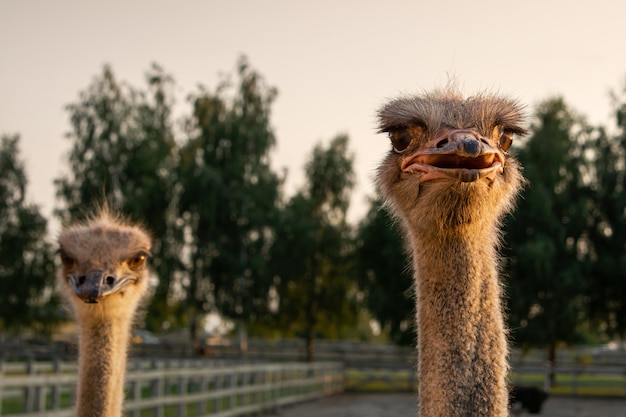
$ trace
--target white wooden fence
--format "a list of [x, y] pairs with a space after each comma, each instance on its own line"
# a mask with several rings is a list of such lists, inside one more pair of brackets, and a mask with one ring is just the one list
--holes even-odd
[[[126, 396], [125, 405], [126, 415], [134, 417], [190, 417], [201, 416], [228, 417], [275, 411], [284, 406], [340, 392], [344, 389], [344, 367], [338, 363], [229, 364], [214, 361], [198, 360], [147, 361], [131, 362], [126, 379]], [[73, 417], [73, 406], [77, 376], [75, 363], [53, 362], [8, 363], [1, 364], [0, 381], [0, 415], [13, 415], [21, 417]]]

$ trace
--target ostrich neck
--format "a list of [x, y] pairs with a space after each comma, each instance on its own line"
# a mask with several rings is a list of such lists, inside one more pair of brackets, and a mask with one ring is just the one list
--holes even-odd
[[127, 349], [131, 324], [131, 318], [114, 320], [104, 319], [94, 323], [82, 324], [79, 346], [79, 380], [77, 396], [76, 417], [118, 417], [122, 415], [122, 405], [124, 394], [124, 381], [127, 358]]
[[412, 234], [414, 252], [416, 279], [420, 390], [420, 417], [489, 416], [507, 416], [508, 393], [506, 384], [507, 364], [507, 347], [502, 314], [500, 287], [498, 279], [496, 250], [497, 234], [494, 228], [487, 226], [461, 232], [452, 230], [428, 234]]

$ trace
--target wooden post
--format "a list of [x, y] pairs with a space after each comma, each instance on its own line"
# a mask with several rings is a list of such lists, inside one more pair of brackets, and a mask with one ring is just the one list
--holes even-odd
[[[230, 374], [226, 376], [227, 384], [226, 383], [227, 388], [232, 389], [234, 389], [236, 385], [236, 370], [232, 370]], [[227, 409], [228, 411], [232, 410], [235, 406], [236, 402], [236, 400], [234, 392], [232, 392], [228, 395], [227, 404]]]
[[186, 393], [186, 388], [185, 390], [186, 383], [185, 378], [181, 376], [181, 377], [178, 378], [177, 383], [177, 392], [180, 397], [180, 401], [177, 408], [177, 417], [184, 417], [186, 414], [186, 404], [183, 400], [182, 402], [184, 396]]
[[[207, 378], [203, 375], [199, 377], [198, 386], [199, 392], [204, 393], [208, 391], [207, 385]], [[206, 400], [200, 400], [197, 404], [197, 408], [196, 413], [197, 415], [202, 416], [206, 414]]]
[[[164, 381], [160, 375], [151, 381], [151, 398], [160, 398], [163, 394], [163, 387]], [[154, 417], [164, 417], [164, 408], [161, 404], [154, 407]]]
[[[131, 397], [133, 401], [137, 401], [141, 399], [141, 384], [139, 380], [133, 379], [135, 380], [130, 381], [130, 387]], [[139, 417], [140, 413], [139, 409], [133, 409], [130, 413], [130, 417]]]
[[[4, 357], [0, 355], [0, 378], [4, 379], [4, 369], [5, 361]], [[3, 385], [4, 384], [0, 383], [0, 417], [2, 414], [2, 407], [3, 389]]]
[[[60, 399], [61, 387], [56, 383], [51, 386], [51, 410], [58, 410], [60, 406]], [[55, 357], [53, 364], [53, 373], [58, 376], [61, 372], [61, 363], [58, 357]]]
[[[24, 404], [23, 408], [25, 412], [29, 412], [34, 411], [35, 393], [32, 385], [27, 385], [24, 389]], [[26, 373], [29, 375], [36, 375], [34, 361], [31, 359], [29, 359], [26, 366]]]

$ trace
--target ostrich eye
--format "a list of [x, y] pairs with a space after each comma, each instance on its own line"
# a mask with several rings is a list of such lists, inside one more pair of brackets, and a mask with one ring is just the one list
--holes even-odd
[[410, 144], [412, 140], [412, 136], [406, 128], [402, 128], [389, 132], [389, 137], [391, 141], [393, 148], [395, 152], [400, 153], [406, 150]]
[[505, 151], [508, 151], [512, 144], [513, 138], [513, 133], [511, 132], [506, 132], [506, 131], [501, 134], [499, 141], [500, 148]]
[[127, 260], [128, 264], [128, 265], [131, 270], [137, 270], [141, 268], [145, 263], [146, 259], [146, 255], [141, 254]]
[[61, 261], [63, 265], [66, 269], [70, 269], [75, 266], [76, 262], [74, 259], [67, 255], [63, 253], [60, 254]]
[[500, 126], [497, 126], [494, 130], [494, 137], [497, 138], [499, 147], [506, 152], [511, 147], [514, 133], [510, 131], [506, 130]]

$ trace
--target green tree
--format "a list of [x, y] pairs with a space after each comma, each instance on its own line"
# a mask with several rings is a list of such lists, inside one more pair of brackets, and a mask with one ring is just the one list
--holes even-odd
[[544, 101], [538, 108], [531, 127], [532, 135], [518, 153], [528, 184], [516, 211], [508, 222], [505, 247], [508, 251], [509, 264], [506, 268], [510, 313], [510, 323], [514, 342], [524, 346], [546, 346], [548, 360], [554, 364], [558, 343], [578, 343], [581, 339], [581, 325], [586, 319], [585, 293], [587, 285], [585, 267], [588, 256], [588, 214], [591, 206], [585, 174], [588, 170], [584, 150], [588, 129], [584, 121], [570, 110], [560, 97]]
[[180, 151], [179, 171], [181, 191], [179, 209], [184, 222], [188, 254], [184, 287], [192, 340], [197, 342], [197, 331], [201, 319], [206, 313], [215, 312], [242, 325], [263, 321], [268, 311], [269, 293], [271, 279], [267, 263], [268, 252], [273, 236], [272, 232], [282, 179], [270, 169], [270, 153], [276, 142], [270, 123], [270, 110], [277, 91], [266, 85], [260, 75], [249, 66], [244, 57], [238, 63], [236, 88], [234, 92], [228, 80], [222, 81], [213, 94], [205, 89], [192, 98], [193, 110], [188, 128], [189, 138]]
[[359, 225], [356, 254], [357, 273], [359, 284], [365, 296], [365, 304], [374, 317], [380, 324], [382, 329], [388, 332], [392, 341], [398, 344], [405, 345], [414, 344], [416, 337], [413, 324], [415, 320], [415, 301], [413, 295], [413, 282], [409, 259], [403, 245], [401, 234], [398, 226], [383, 207], [380, 199], [374, 199], [366, 216]]
[[72, 129], [68, 135], [73, 145], [68, 157], [69, 173], [56, 180], [57, 196], [64, 204], [55, 211], [64, 223], [79, 218], [103, 203], [120, 212], [144, 223], [154, 235], [152, 267], [160, 279], [147, 316], [148, 329], [160, 329], [163, 323], [176, 323], [180, 318], [171, 305], [172, 280], [181, 269], [179, 255], [182, 244], [182, 233], [176, 222], [175, 204], [176, 200], [176, 145], [172, 131], [171, 113], [173, 80], [156, 64], [146, 73], [147, 91], [139, 90], [117, 81], [110, 67], [105, 66], [102, 72], [85, 91], [80, 92], [78, 101], [67, 106]]
[[53, 292], [54, 284], [54, 265], [51, 246], [45, 240], [47, 223], [36, 205], [27, 203], [25, 199], [27, 184], [27, 179], [23, 163], [19, 158], [19, 136], [2, 136], [0, 143], [0, 223], [0, 305], [0, 330], [15, 331], [26, 329], [49, 333], [52, 325], [61, 318], [59, 303]]
[[614, 93], [616, 122], [617, 128], [613, 137], [603, 129], [599, 129], [590, 148], [593, 159], [592, 173], [593, 219], [590, 237], [593, 250], [592, 269], [589, 293], [589, 305], [591, 317], [601, 330], [610, 337], [619, 337], [624, 340], [626, 332], [626, 191], [626, 86], [620, 96]]
[[356, 301], [356, 286], [353, 277], [351, 229], [345, 219], [354, 182], [353, 157], [348, 151], [348, 136], [340, 135], [333, 139], [327, 149], [320, 145], [316, 146], [305, 168], [307, 183], [303, 190], [292, 197], [284, 209], [277, 227], [272, 259], [275, 273], [274, 283], [278, 294], [277, 320], [279, 328], [288, 335], [302, 335], [306, 338], [307, 360], [314, 360], [314, 340], [316, 335], [331, 337], [340, 335], [342, 330], [355, 324], [357, 316]]

